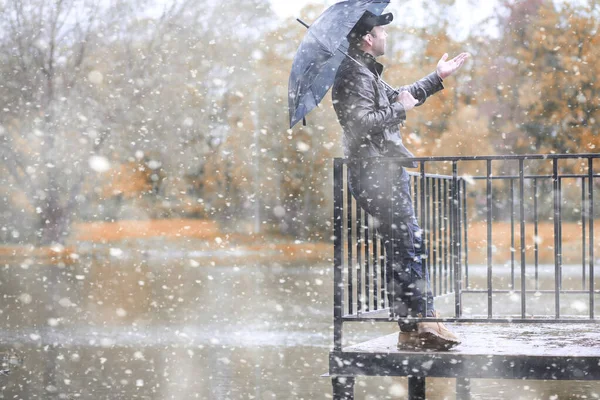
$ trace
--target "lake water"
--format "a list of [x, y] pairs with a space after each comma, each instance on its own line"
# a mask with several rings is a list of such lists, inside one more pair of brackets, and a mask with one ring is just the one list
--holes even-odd
[[[0, 291], [3, 303], [0, 315], [0, 349], [8, 375], [0, 375], [0, 399], [322, 399], [331, 397], [330, 379], [319, 377], [328, 370], [328, 353], [332, 345], [332, 274], [330, 262], [317, 265], [281, 264], [265, 259], [259, 262], [247, 261], [243, 254], [223, 254], [228, 265], [213, 266], [198, 255], [159, 247], [143, 252], [106, 248], [97, 255], [81, 257], [75, 264], [64, 267], [37, 265], [33, 261], [0, 266]], [[473, 380], [472, 399], [552, 399], [599, 398], [600, 383]], [[403, 398], [406, 394], [406, 378], [359, 378], [356, 387], [356, 399]], [[353, 343], [394, 332], [394, 324], [351, 324], [345, 339]], [[427, 388], [430, 399], [454, 399], [454, 379], [429, 379]]]

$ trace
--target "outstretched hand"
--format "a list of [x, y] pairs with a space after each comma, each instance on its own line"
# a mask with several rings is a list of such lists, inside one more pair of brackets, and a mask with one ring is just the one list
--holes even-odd
[[436, 68], [437, 73], [441, 79], [444, 79], [452, 74], [462, 67], [463, 64], [466, 60], [470, 56], [469, 53], [464, 52], [450, 60], [448, 60], [448, 55], [446, 52], [439, 61]]

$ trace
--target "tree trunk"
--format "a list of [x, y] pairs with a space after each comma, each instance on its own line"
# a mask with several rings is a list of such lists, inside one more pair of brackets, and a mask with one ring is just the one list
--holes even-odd
[[46, 205], [40, 215], [39, 228], [39, 244], [42, 246], [46, 246], [54, 244], [64, 244], [66, 238], [68, 233], [68, 222], [66, 216], [66, 211], [58, 202], [55, 194], [49, 194]]

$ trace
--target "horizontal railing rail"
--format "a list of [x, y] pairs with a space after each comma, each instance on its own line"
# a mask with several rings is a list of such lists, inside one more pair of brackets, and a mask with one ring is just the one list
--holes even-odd
[[[595, 179], [600, 178], [600, 173], [594, 172], [594, 161], [600, 154], [448, 157], [423, 157], [414, 159], [418, 166], [417, 171], [409, 171], [411, 192], [415, 214], [419, 221], [427, 256], [423, 262], [429, 273], [432, 293], [436, 299], [436, 308], [443, 308], [445, 317], [430, 320], [472, 322], [598, 322], [595, 297], [598, 293], [595, 271], [594, 211], [600, 198], [595, 195]], [[343, 321], [395, 321], [388, 297], [388, 263], [384, 240], [378, 229], [376, 219], [360, 206], [348, 189], [348, 159], [334, 160], [334, 310], [336, 343], [340, 342]], [[402, 159], [380, 159], [399, 171]]]

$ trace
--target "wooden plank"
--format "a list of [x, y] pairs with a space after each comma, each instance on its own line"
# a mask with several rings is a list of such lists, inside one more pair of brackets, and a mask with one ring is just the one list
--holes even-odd
[[470, 325], [462, 324], [451, 328], [462, 338], [462, 343], [451, 351], [441, 352], [400, 351], [396, 349], [397, 334], [388, 335], [367, 342], [344, 348], [342, 352], [330, 352], [330, 374], [335, 375], [357, 376], [361, 375], [380, 376], [420, 376], [511, 379], [533, 379], [600, 380], [600, 334], [593, 326], [561, 324], [529, 325], [522, 324], [504, 325]]

